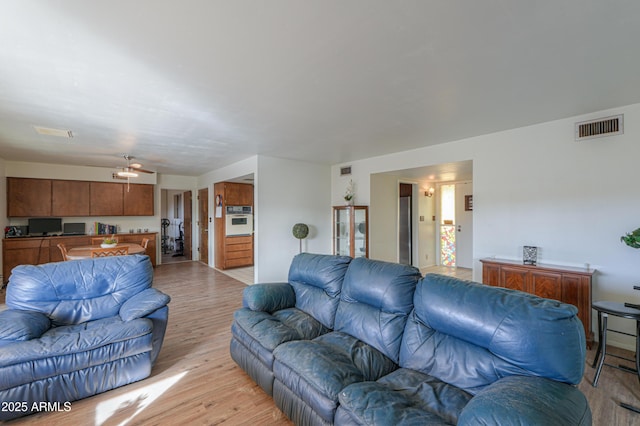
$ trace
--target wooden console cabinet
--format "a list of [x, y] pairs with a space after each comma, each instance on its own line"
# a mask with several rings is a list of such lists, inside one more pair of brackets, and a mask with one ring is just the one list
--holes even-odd
[[[91, 240], [92, 236], [86, 235], [81, 236], [63, 236], [41, 237], [10, 238], [6, 238], [2, 240], [3, 265], [3, 281], [5, 284], [8, 280], [12, 269], [16, 266], [24, 264], [30, 264], [35, 265], [53, 262], [63, 261], [61, 253], [57, 246], [58, 244], [63, 243], [68, 249], [74, 247], [91, 245]], [[137, 243], [141, 243], [143, 238], [148, 238], [149, 241], [146, 252], [149, 256], [153, 266], [156, 267], [156, 245], [157, 233], [152, 232], [148, 233], [116, 234], [119, 242]]]
[[481, 259], [483, 266], [482, 280], [484, 284], [519, 290], [545, 298], [553, 299], [576, 306], [578, 310], [578, 316], [584, 327], [588, 347], [591, 348], [593, 341], [593, 333], [591, 329], [591, 297], [592, 277], [596, 270], [591, 269], [549, 265], [525, 265], [516, 261], [493, 259]]

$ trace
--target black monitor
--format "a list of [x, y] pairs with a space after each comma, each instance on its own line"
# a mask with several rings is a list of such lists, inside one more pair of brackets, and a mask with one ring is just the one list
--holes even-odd
[[62, 233], [62, 218], [31, 218], [28, 220], [29, 234], [31, 236], [42, 236], [58, 234]]

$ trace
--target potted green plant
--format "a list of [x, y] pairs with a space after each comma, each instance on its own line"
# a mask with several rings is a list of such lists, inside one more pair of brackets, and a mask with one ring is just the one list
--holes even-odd
[[622, 242], [623, 242], [630, 247], [638, 249], [639, 247], [640, 249], [640, 227], [632, 232], [626, 234], [620, 238]]
[[355, 192], [353, 180], [350, 180], [344, 195], [345, 204], [348, 205], [352, 205], [353, 203], [353, 199], [355, 195]]

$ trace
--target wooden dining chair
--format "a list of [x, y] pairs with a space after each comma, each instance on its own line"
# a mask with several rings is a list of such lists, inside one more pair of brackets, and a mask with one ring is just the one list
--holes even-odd
[[146, 251], [149, 241], [149, 239], [147, 238], [143, 238], [141, 244], [140, 244]]
[[128, 245], [123, 247], [107, 248], [91, 248], [91, 258], [95, 258], [115, 256], [128, 255], [129, 253], [129, 249]]
[[62, 255], [62, 257], [64, 261], [68, 260], [66, 246], [62, 243], [61, 243], [57, 245]]

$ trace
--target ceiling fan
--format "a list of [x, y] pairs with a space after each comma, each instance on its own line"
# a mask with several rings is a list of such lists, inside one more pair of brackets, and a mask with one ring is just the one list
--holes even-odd
[[130, 162], [135, 158], [127, 154], [123, 154], [123, 158], [127, 161], [127, 165], [121, 168], [116, 174], [120, 177], [125, 178], [138, 177], [138, 173], [144, 173], [151, 174], [156, 172], [148, 170], [142, 168], [142, 164], [138, 163], [134, 163]]

